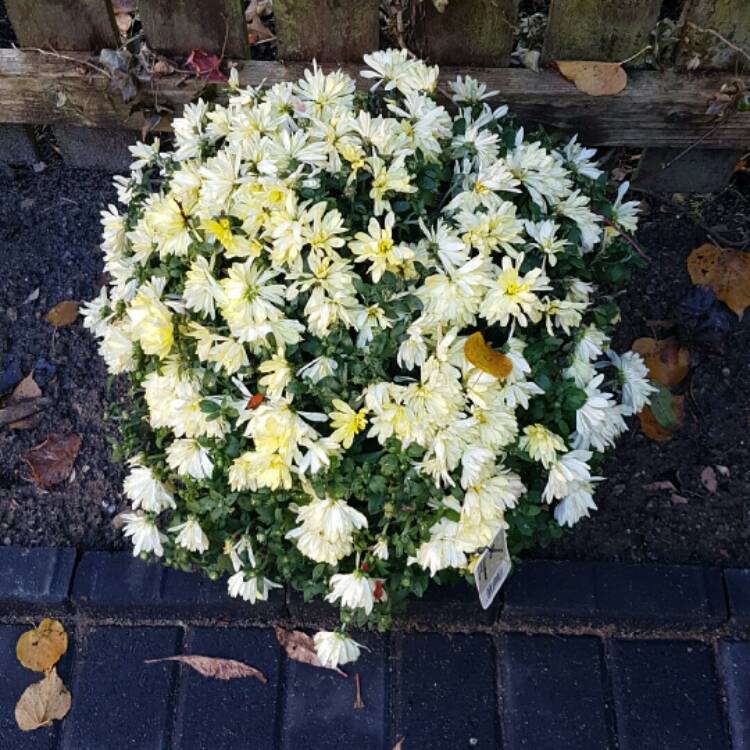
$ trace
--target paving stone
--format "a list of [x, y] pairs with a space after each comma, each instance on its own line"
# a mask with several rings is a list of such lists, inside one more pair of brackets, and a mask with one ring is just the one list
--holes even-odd
[[732, 620], [740, 624], [746, 625], [750, 624], [750, 570], [744, 569], [728, 569], [724, 571], [724, 575], [729, 602], [730, 613]]
[[177, 669], [173, 662], [147, 665], [144, 660], [173, 655], [179, 652], [180, 632], [177, 628], [155, 627], [96, 627], [79, 643], [70, 688], [74, 698], [71, 711], [63, 726], [61, 750], [100, 750], [134, 748], [138, 750], [166, 750], [170, 745], [172, 705]]
[[503, 613], [505, 619], [534, 618], [558, 620], [563, 617], [592, 622], [641, 625], [701, 624], [721, 623], [727, 619], [727, 611], [720, 569], [697, 566], [637, 565], [614, 563], [527, 561], [520, 565], [506, 585]]
[[712, 653], [709, 647], [698, 642], [684, 641], [633, 641], [619, 640], [611, 643], [611, 668], [620, 750], [728, 750]]
[[457, 750], [473, 748], [488, 750], [500, 747], [497, 713], [495, 650], [491, 638], [485, 635], [458, 635], [416, 634], [403, 637], [400, 677], [400, 692], [394, 708], [400, 715], [396, 728], [397, 734], [408, 738], [404, 745], [412, 750]]
[[228, 596], [225, 580], [212, 581], [200, 573], [187, 573], [166, 568], [158, 563], [147, 563], [126, 552], [89, 552], [84, 554], [79, 564], [73, 588], [73, 598], [76, 604], [84, 609], [115, 614], [138, 614], [142, 616], [229, 617], [253, 620], [276, 618], [284, 614], [284, 601], [283, 590], [273, 590], [268, 602], [253, 604]]
[[259, 669], [269, 681], [265, 685], [253, 678], [246, 678], [224, 681], [203, 677], [190, 667], [181, 667], [174, 744], [182, 750], [237, 750], [242, 747], [257, 750], [274, 750], [274, 718], [280, 681], [280, 660], [282, 652], [272, 629], [208, 628], [195, 628], [188, 631], [183, 650], [187, 653], [215, 657], [236, 659]]
[[604, 750], [611, 747], [607, 715], [606, 676], [601, 642], [597, 638], [577, 637], [530, 636], [521, 634], [509, 634], [504, 639], [499, 659], [501, 668], [504, 718], [503, 729], [506, 750], [525, 748], [532, 750]]
[[293, 621], [301, 627], [309, 627], [313, 625], [323, 627], [334, 628], [340, 624], [340, 608], [327, 602], [321, 597], [317, 597], [309, 602], [305, 602], [302, 594], [289, 586], [287, 593], [287, 603], [289, 614]]
[[[52, 726], [35, 730], [31, 732], [23, 732], [17, 728], [14, 716], [14, 707], [24, 690], [30, 685], [42, 679], [43, 675], [24, 668], [17, 660], [15, 650], [17, 641], [21, 634], [32, 626], [23, 625], [2, 625], [0, 629], [0, 746], [3, 750], [39, 750], [56, 748], [57, 738], [61, 722], [54, 722]], [[66, 685], [70, 686], [70, 674], [75, 646], [74, 634], [69, 632], [69, 649], [57, 665], [58, 672]]]
[[33, 128], [27, 125], [11, 124], [0, 124], [0, 163], [4, 163], [9, 165], [28, 166], [32, 165], [40, 160], [39, 154], [33, 134]]
[[491, 625], [496, 621], [502, 596], [498, 595], [487, 610], [481, 608], [477, 588], [463, 581], [457, 585], [430, 585], [422, 598], [409, 600], [406, 613], [397, 619], [402, 622], [426, 626], [434, 626], [441, 623], [470, 627], [476, 625]]
[[54, 608], [63, 606], [67, 600], [76, 559], [76, 550], [68, 548], [26, 548], [9, 546], [0, 548], [0, 603], [16, 610], [38, 611], [42, 609], [47, 612]]
[[[354, 633], [355, 639], [371, 650], [362, 652], [358, 662], [343, 667], [349, 676], [344, 678], [333, 671], [314, 667], [285, 659], [284, 702], [280, 724], [281, 730], [281, 749], [286, 750], [339, 750], [346, 748], [361, 750], [385, 750], [389, 737], [387, 714], [388, 700], [388, 678], [386, 666], [385, 638], [370, 633]], [[355, 689], [354, 674], [360, 673], [362, 699], [366, 708], [354, 710]]]
[[683, 149], [673, 148], [650, 147], [644, 149], [634, 181], [636, 187], [656, 192], [673, 193], [677, 192], [692, 193], [718, 192], [727, 186], [737, 163], [742, 157], [744, 151], [732, 149], [694, 149], [688, 152]]
[[719, 649], [719, 661], [724, 683], [724, 691], [727, 698], [727, 710], [732, 741], [732, 750], [750, 750], [750, 642], [721, 642]]

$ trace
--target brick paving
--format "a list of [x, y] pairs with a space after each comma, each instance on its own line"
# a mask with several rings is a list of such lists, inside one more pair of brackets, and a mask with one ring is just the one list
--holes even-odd
[[[126, 554], [4, 547], [0, 555], [0, 750], [225, 750], [390, 750], [401, 736], [404, 750], [750, 750], [750, 571], [683, 566], [529, 561], [519, 566], [492, 609], [482, 612], [472, 589], [436, 590], [411, 606], [391, 635], [357, 634], [368, 649], [346, 677], [288, 660], [277, 644], [271, 624], [312, 628], [331, 622], [335, 612], [325, 605], [305, 605], [290, 592], [279, 591], [259, 608], [228, 598], [223, 583], [141, 562]], [[20, 733], [13, 720], [13, 706], [25, 687], [38, 678], [15, 661], [15, 640], [43, 614], [56, 616], [66, 624], [72, 643], [58, 670], [74, 696], [71, 711], [64, 721], [32, 733]], [[173, 662], [145, 665], [145, 659], [187, 653], [238, 659], [259, 668], [269, 680], [214, 681]], [[360, 674], [364, 710], [354, 710], [354, 672]]]

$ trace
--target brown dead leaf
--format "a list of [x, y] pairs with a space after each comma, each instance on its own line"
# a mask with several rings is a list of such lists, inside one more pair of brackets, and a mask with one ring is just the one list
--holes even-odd
[[45, 618], [38, 627], [23, 633], [19, 638], [16, 645], [16, 655], [19, 662], [28, 669], [38, 672], [45, 672], [55, 665], [67, 650], [68, 644], [68, 637], [63, 625], [59, 621]]
[[115, 14], [115, 19], [117, 27], [121, 35], [125, 37], [134, 23], [134, 16], [129, 13], [124, 12]]
[[503, 379], [510, 375], [513, 368], [512, 361], [505, 354], [495, 351], [485, 341], [481, 332], [477, 331], [469, 336], [464, 345], [464, 355], [469, 362], [479, 369], [492, 375], [499, 379]]
[[642, 485], [642, 489], [648, 492], [665, 490], [676, 491], [677, 489], [674, 484], [670, 481], [666, 480], [667, 481], [659, 481], [647, 484]]
[[194, 655], [176, 655], [162, 658], [145, 660], [145, 664], [154, 664], [169, 661], [179, 662], [189, 666], [205, 677], [228, 681], [234, 679], [252, 677], [258, 679], [261, 683], [266, 684], [267, 680], [263, 673], [255, 668], [237, 660]]
[[[663, 426], [657, 421], [649, 407], [645, 407], [638, 415], [642, 432], [651, 439], [660, 442], [665, 442], [671, 439], [674, 431]], [[672, 396], [672, 409], [676, 418], [678, 423], [676, 429], [683, 423], [684, 417], [684, 396]]]
[[32, 399], [40, 397], [43, 393], [35, 381], [33, 375], [33, 371], [26, 376], [26, 377], [21, 380], [15, 388], [10, 398], [11, 401], [18, 402], [24, 400]]
[[69, 325], [74, 322], [78, 314], [78, 305], [75, 301], [67, 300], [56, 305], [49, 310], [45, 318], [49, 323], [56, 327], [61, 327]]
[[707, 466], [702, 471], [700, 475], [700, 481], [704, 488], [711, 494], [716, 494], [718, 487], [718, 482], [715, 469], [711, 466]]
[[403, 744], [405, 740], [405, 737], [400, 737], [397, 741], [395, 745], [393, 746], [392, 750], [403, 750]]
[[627, 74], [620, 64], [615, 62], [583, 61], [568, 61], [554, 60], [551, 65], [565, 78], [574, 83], [577, 89], [592, 96], [608, 96], [618, 94], [627, 86], [628, 80]]
[[254, 14], [246, 22], [247, 35], [249, 44], [252, 45], [269, 41], [275, 38], [274, 34], [266, 25], [259, 16]]
[[715, 294], [717, 298], [725, 303], [741, 318], [745, 309], [750, 303], [750, 253], [734, 250], [726, 250], [710, 244], [704, 244], [692, 251], [687, 261], [688, 271], [693, 284], [709, 287]]
[[635, 340], [631, 346], [632, 350], [640, 354], [649, 370], [651, 378], [669, 388], [676, 386], [687, 376], [690, 368], [690, 353], [688, 349], [680, 346], [675, 336], [664, 339], [640, 338]]
[[70, 474], [81, 446], [81, 439], [76, 434], [66, 435], [53, 433], [49, 435], [45, 441], [27, 451], [22, 457], [32, 470], [32, 479], [39, 485], [44, 488], [57, 484], [66, 480]]
[[[43, 406], [41, 397], [43, 393], [33, 378], [33, 371], [19, 382], [7, 402], [4, 411], [4, 418], [0, 419], [0, 423], [8, 423], [11, 429], [26, 429], [32, 427], [37, 420], [25, 416], [33, 416], [41, 411]], [[16, 421], [9, 421], [14, 414], [24, 415]], [[14, 411], [12, 407], [21, 407]]]
[[671, 501], [673, 505], [684, 505], [689, 503], [687, 498], [674, 492], [671, 496]]
[[57, 673], [56, 669], [52, 668], [41, 681], [31, 685], [24, 691], [15, 707], [15, 717], [18, 727], [23, 731], [30, 731], [41, 727], [48, 726], [55, 720], [64, 718], [70, 710], [71, 704], [71, 695]]
[[[276, 625], [275, 630], [277, 639], [279, 643], [284, 649], [288, 657], [293, 660], [313, 666], [321, 668], [326, 668], [320, 661], [316, 652], [314, 642], [312, 637], [304, 632], [295, 630], [291, 631], [286, 630]], [[349, 676], [339, 668], [331, 668], [343, 677]]]

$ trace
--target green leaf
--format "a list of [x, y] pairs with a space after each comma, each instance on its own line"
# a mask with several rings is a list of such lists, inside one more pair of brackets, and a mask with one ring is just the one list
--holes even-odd
[[651, 381], [653, 385], [657, 387], [657, 391], [651, 397], [650, 407], [654, 417], [660, 425], [670, 430], [676, 429], [679, 425], [679, 421], [674, 411], [672, 404], [672, 394], [666, 387], [655, 381]]

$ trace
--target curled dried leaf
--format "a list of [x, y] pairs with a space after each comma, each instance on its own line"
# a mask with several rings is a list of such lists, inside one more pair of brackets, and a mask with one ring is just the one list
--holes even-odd
[[19, 662], [28, 669], [38, 672], [45, 672], [55, 665], [68, 649], [68, 637], [64, 627], [59, 621], [45, 618], [38, 627], [23, 633], [19, 638], [16, 645], [16, 654]]
[[73, 323], [78, 315], [78, 305], [75, 301], [67, 300], [56, 305], [49, 310], [45, 318], [49, 323], [56, 327], [61, 327], [69, 325]]
[[203, 676], [216, 679], [223, 680], [252, 677], [264, 684], [268, 683], [267, 679], [263, 673], [257, 669], [238, 660], [203, 656], [199, 655], [176, 655], [167, 657], [145, 660], [145, 664], [154, 664], [169, 661], [174, 661], [185, 664], [192, 668]]
[[618, 94], [627, 86], [628, 80], [627, 74], [620, 64], [615, 62], [583, 61], [568, 61], [556, 60], [551, 63], [564, 78], [574, 83], [577, 89], [592, 96], [606, 96]]
[[688, 349], [679, 345], [676, 337], [670, 337], [666, 339], [640, 338], [634, 341], [631, 348], [642, 356], [652, 379], [669, 388], [676, 386], [686, 377], [690, 369], [690, 353]]
[[70, 710], [71, 704], [71, 695], [54, 668], [45, 675], [44, 679], [29, 686], [22, 694], [15, 708], [15, 717], [18, 727], [23, 731], [31, 731], [38, 728], [51, 725], [52, 721], [64, 718]]
[[[318, 658], [313, 639], [310, 635], [298, 630], [289, 631], [277, 626], [275, 628], [277, 640], [284, 649], [288, 657], [293, 660], [313, 666], [321, 668], [328, 668], [323, 665]], [[338, 668], [331, 668], [342, 676], [347, 678], [347, 674]]]
[[686, 263], [692, 283], [708, 287], [715, 293], [716, 297], [727, 305], [741, 318], [745, 309], [750, 303], [750, 253], [734, 250], [726, 250], [710, 244], [704, 244], [692, 251]]
[[44, 488], [63, 482], [69, 477], [81, 446], [81, 439], [76, 435], [62, 435], [52, 433], [45, 441], [26, 452], [23, 457], [31, 469], [32, 473], [32, 479], [39, 485]]
[[492, 349], [485, 341], [481, 332], [475, 332], [468, 337], [464, 346], [464, 355], [468, 361], [476, 367], [500, 379], [506, 378], [512, 371], [513, 367], [510, 358], [503, 354]]

